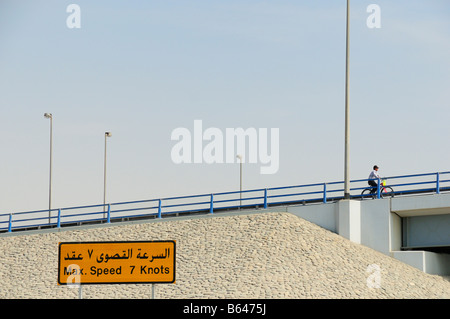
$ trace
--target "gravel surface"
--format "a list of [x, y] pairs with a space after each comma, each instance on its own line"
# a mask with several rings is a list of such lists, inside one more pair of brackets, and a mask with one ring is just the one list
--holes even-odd
[[[200, 218], [161, 220], [138, 224], [116, 225], [105, 227], [0, 237], [1, 246], [0, 255], [0, 298], [78, 298], [78, 289], [57, 285], [58, 242], [81, 241], [176, 240], [177, 245], [176, 268], [176, 283], [155, 285], [156, 298], [167, 299], [245, 298], [262, 299], [292, 298], [299, 299], [341, 299], [415, 298], [450, 299], [450, 281], [440, 276], [430, 275], [374, 250], [352, 242], [338, 235], [288, 213], [262, 213], [256, 214], [223, 216], [217, 215]], [[119, 285], [84, 285], [83, 298], [151, 298], [151, 284], [123, 284]]]

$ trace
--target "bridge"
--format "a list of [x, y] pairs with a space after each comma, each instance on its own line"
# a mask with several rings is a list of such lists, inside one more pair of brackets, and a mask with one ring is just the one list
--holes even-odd
[[309, 184], [195, 195], [93, 205], [0, 214], [0, 236], [9, 236], [32, 230], [57, 229], [85, 225], [110, 223], [182, 216], [191, 216], [243, 210], [282, 211], [291, 213], [347, 238], [352, 241], [369, 247], [393, 257], [431, 274], [450, 275], [450, 172], [435, 172], [421, 174], [394, 176], [384, 178], [391, 189], [387, 192], [378, 180], [378, 188], [373, 189], [373, 194], [362, 194], [368, 188], [367, 179], [351, 180], [351, 199], [344, 199], [344, 181]]

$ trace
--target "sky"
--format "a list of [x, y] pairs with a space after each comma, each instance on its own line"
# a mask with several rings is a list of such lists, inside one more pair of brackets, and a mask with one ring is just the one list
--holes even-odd
[[[272, 174], [261, 174], [261, 162], [243, 164], [243, 189], [252, 189], [344, 180], [345, 67], [346, 0], [324, 0], [268, 1], [246, 0], [83, 1], [1, 0], [0, 5], [0, 155], [0, 214], [48, 208], [50, 144], [50, 121], [43, 116], [45, 112], [53, 114], [52, 208], [103, 203], [105, 132], [113, 133], [107, 140], [107, 203], [240, 190], [239, 163], [175, 163], [171, 154], [178, 141], [171, 138], [176, 128], [185, 128], [195, 138], [194, 120], [201, 121], [204, 131], [211, 127], [225, 136], [226, 128], [254, 128], [261, 138], [261, 129], [278, 129], [278, 170]], [[450, 109], [450, 2], [446, 0], [359, 0], [350, 3], [349, 99], [350, 121], [350, 179], [366, 179], [372, 167], [377, 163], [383, 176], [450, 171], [449, 121]], [[367, 20], [373, 12], [366, 10], [372, 3], [379, 7], [379, 28], [368, 28]], [[78, 4], [79, 16], [67, 8], [72, 4]], [[69, 27], [71, 22], [79, 22], [79, 27]]]

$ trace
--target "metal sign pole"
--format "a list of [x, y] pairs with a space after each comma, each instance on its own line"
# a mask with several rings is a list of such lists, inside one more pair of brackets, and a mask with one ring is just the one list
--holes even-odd
[[82, 289], [82, 285], [80, 283], [79, 288], [79, 294], [78, 295], [79, 299], [83, 299]]

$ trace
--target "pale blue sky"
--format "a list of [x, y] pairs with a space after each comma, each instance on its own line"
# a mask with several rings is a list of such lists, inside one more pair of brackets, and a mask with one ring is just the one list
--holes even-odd
[[[169, 139], [174, 128], [185, 127], [192, 130], [194, 119], [202, 119], [204, 127], [231, 128], [280, 128], [280, 169], [275, 175], [259, 175], [259, 164], [244, 165], [244, 185], [246, 189], [343, 180], [344, 152], [345, 18], [346, 0], [248, 1], [199, 0], [195, 1], [30, 1], [3, 0], [0, 4], [0, 104], [3, 114], [0, 118], [0, 213], [48, 208], [49, 122], [43, 115], [46, 111], [54, 115], [53, 207], [103, 203], [103, 169], [104, 131], [111, 131], [113, 135], [108, 141], [108, 202], [113, 202], [235, 190], [239, 189], [239, 164], [174, 164], [169, 156], [175, 142]], [[366, 178], [373, 164], [378, 164], [384, 176], [450, 170], [449, 124], [450, 102], [450, 2], [446, 0], [412, 0], [351, 1], [350, 101], [351, 119], [351, 179]], [[68, 29], [66, 6], [76, 2], [81, 8], [81, 29]], [[369, 29], [366, 24], [368, 4], [379, 4], [381, 11], [381, 29]]]

